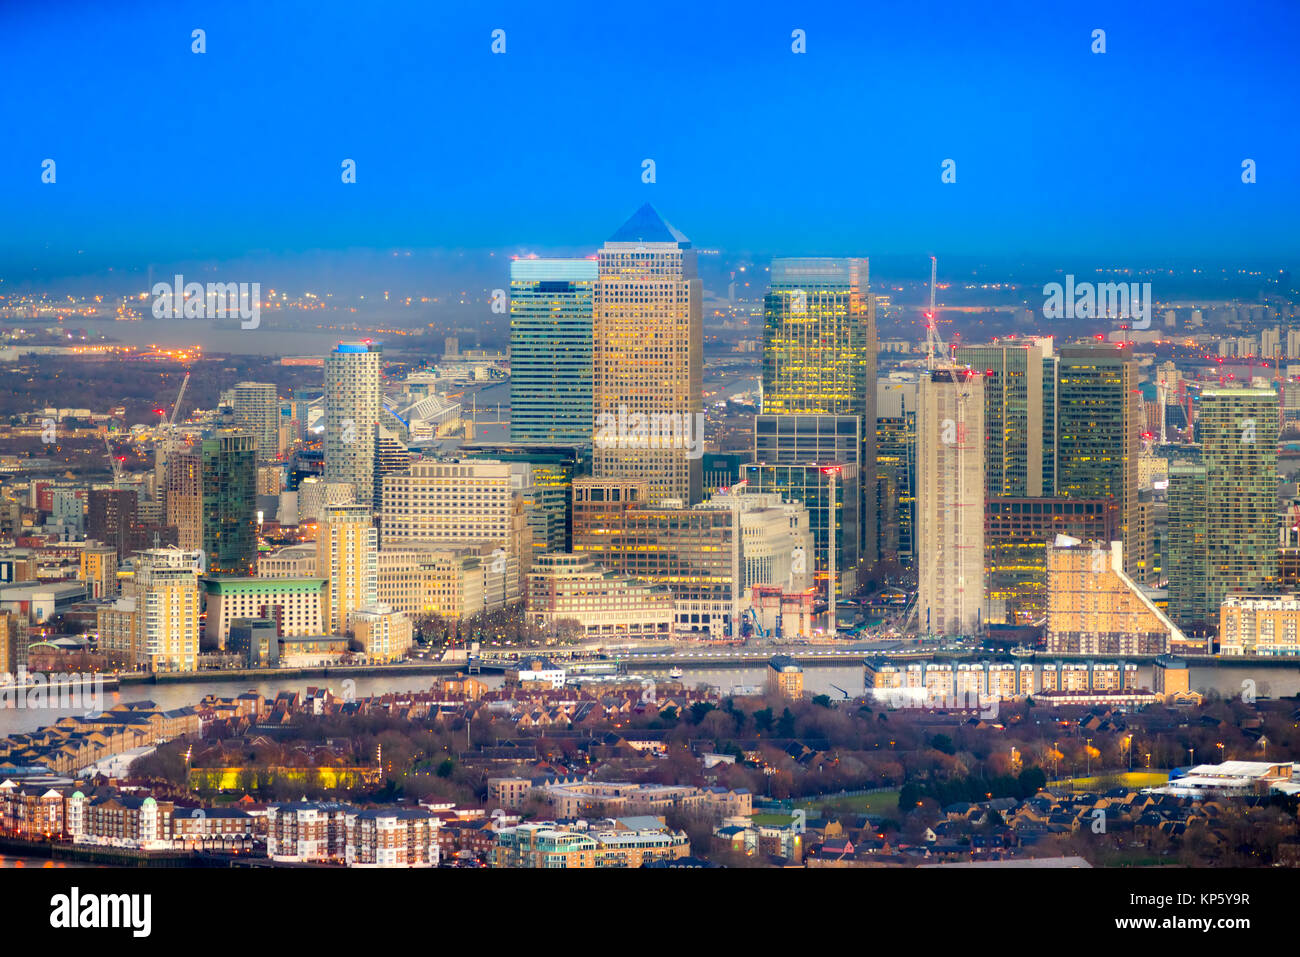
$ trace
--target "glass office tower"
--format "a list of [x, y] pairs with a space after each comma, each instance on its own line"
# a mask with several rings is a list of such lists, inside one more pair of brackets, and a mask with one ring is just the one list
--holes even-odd
[[[859, 444], [855, 455], [837, 457], [858, 465], [858, 547], [863, 573], [868, 576], [878, 559], [875, 472], [876, 446], [876, 366], [877, 346], [874, 300], [870, 292], [868, 259], [862, 258], [783, 258], [773, 260], [764, 307], [764, 349], [762, 375], [762, 409], [764, 416], [797, 416], [806, 421], [812, 416], [857, 417]], [[759, 451], [755, 460], [771, 465], [808, 463], [809, 459], [792, 455], [778, 442], [777, 446]]]
[[517, 259], [511, 263], [511, 320], [510, 441], [539, 443], [591, 446], [593, 433], [592, 388], [594, 290], [598, 272], [597, 262], [591, 259]]
[[203, 439], [201, 445], [201, 505], [202, 549], [206, 556], [206, 568], [209, 574], [243, 576], [253, 575], [257, 554], [256, 515], [256, 438], [250, 429], [220, 429], [212, 436]]
[[1132, 577], [1137, 575], [1139, 550], [1132, 539], [1137, 532], [1138, 466], [1141, 427], [1139, 418], [1140, 398], [1137, 389], [1137, 365], [1128, 346], [1098, 344], [1063, 348], [1060, 352], [1057, 421], [1057, 495], [1074, 499], [1112, 498], [1119, 506], [1119, 530], [1124, 546], [1124, 571]]

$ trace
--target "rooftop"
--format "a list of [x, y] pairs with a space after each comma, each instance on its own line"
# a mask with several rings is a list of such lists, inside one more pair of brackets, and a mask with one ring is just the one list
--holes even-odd
[[611, 243], [674, 243], [686, 248], [690, 247], [689, 239], [662, 218], [650, 203], [646, 203], [641, 207], [607, 240]]

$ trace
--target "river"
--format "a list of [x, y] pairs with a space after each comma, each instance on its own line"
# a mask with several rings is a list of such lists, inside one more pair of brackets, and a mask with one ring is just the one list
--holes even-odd
[[[314, 678], [269, 680], [249, 683], [233, 681], [200, 681], [192, 683], [126, 684], [119, 692], [105, 692], [104, 709], [125, 701], [151, 700], [167, 710], [197, 703], [208, 694], [229, 697], [251, 690], [270, 697], [283, 690], [305, 691], [309, 687], [330, 687], [341, 694], [341, 678]], [[1236, 667], [1198, 666], [1191, 667], [1191, 688], [1201, 692], [1214, 691], [1226, 697], [1242, 693], [1244, 681], [1253, 681], [1256, 696], [1286, 697], [1300, 694], [1300, 665], [1294, 668], [1253, 669]], [[825, 694], [833, 698], [856, 697], [865, 693], [862, 663], [852, 660], [842, 665], [809, 667], [804, 672], [805, 690], [811, 695]], [[765, 669], [761, 667], [686, 670], [680, 680], [689, 688], [703, 683], [728, 693], [737, 688], [761, 688], [765, 681]], [[67, 715], [84, 714], [87, 708], [34, 709], [0, 708], [0, 736], [34, 730]], [[356, 677], [355, 694], [362, 697], [393, 692], [429, 690], [433, 677], [421, 675]], [[1152, 666], [1139, 665], [1138, 687], [1152, 687]], [[484, 674], [480, 678], [492, 688], [502, 687], [503, 677], [499, 674]], [[645, 677], [667, 680], [668, 669], [642, 669]]]

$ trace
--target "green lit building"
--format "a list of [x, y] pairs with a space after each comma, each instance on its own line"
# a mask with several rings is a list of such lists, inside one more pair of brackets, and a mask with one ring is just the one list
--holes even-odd
[[591, 446], [593, 434], [593, 308], [597, 269], [595, 259], [517, 259], [511, 263], [511, 318], [510, 441]]

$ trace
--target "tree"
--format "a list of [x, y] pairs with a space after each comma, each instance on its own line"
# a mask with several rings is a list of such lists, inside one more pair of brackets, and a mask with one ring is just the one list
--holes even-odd
[[1023, 769], [1017, 779], [1019, 790], [1019, 797], [1024, 798], [1032, 797], [1046, 786], [1047, 778], [1043, 770], [1039, 767], [1032, 767]]
[[695, 703], [690, 706], [690, 719], [693, 724], [699, 725], [710, 712], [716, 710], [714, 704], [707, 702], [701, 701]]
[[795, 734], [795, 719], [793, 714], [787, 706], [783, 712], [777, 723], [777, 732], [780, 737], [793, 737]]

